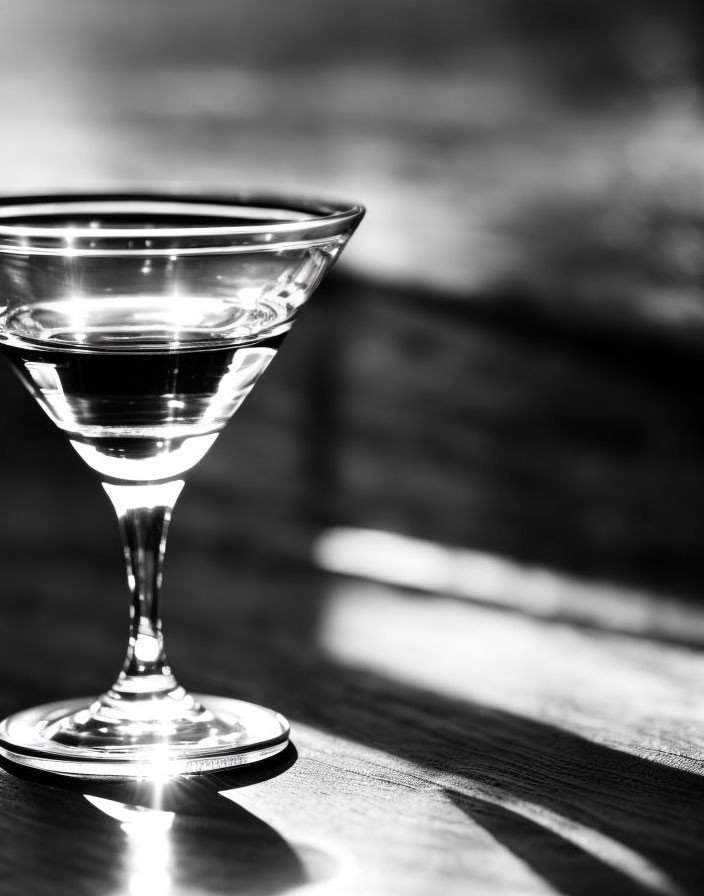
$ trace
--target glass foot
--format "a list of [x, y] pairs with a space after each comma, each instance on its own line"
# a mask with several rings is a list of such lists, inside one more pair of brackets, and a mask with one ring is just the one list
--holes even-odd
[[119, 712], [109, 694], [96, 700], [80, 699], [49, 704], [19, 712], [0, 723], [0, 754], [13, 762], [41, 770], [60, 774], [97, 778], [112, 777], [154, 779], [222, 770], [266, 759], [283, 750], [288, 743], [289, 725], [285, 718], [273, 710], [229, 698], [181, 694], [173, 711], [161, 711], [154, 716], [154, 703], [145, 713]]

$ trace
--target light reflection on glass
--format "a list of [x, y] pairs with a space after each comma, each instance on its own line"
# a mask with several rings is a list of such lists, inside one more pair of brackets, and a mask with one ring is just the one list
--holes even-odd
[[210, 400], [202, 419], [203, 424], [221, 424], [222, 420], [230, 417], [239, 407], [249, 394], [254, 385], [277, 353], [274, 349], [258, 347], [256, 348], [242, 348], [236, 354], [225, 375], [221, 380], [217, 390]]
[[26, 362], [25, 368], [36, 386], [42, 399], [40, 405], [56, 424], [70, 426], [75, 420], [74, 414], [65, 394], [61, 380], [55, 364], [47, 362]]

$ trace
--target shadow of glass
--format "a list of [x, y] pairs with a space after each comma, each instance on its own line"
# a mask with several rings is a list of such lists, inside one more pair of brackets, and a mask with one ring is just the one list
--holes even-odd
[[[0, 779], [0, 798], [5, 856], [12, 856], [8, 879], [18, 888], [15, 892], [92, 894], [125, 892], [154, 895], [174, 887], [206, 893], [276, 894], [310, 882], [311, 874], [291, 845], [272, 827], [219, 793], [273, 778], [292, 766], [298, 756], [292, 745], [280, 755], [250, 768], [188, 778], [178, 778], [159, 783], [78, 779], [27, 770], [2, 760], [5, 772]], [[329, 863], [318, 863], [318, 867], [329, 869]]]

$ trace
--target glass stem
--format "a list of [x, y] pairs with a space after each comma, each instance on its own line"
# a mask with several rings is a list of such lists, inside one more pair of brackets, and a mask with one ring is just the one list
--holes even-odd
[[168, 527], [173, 507], [184, 485], [183, 479], [154, 484], [130, 483], [122, 484], [102, 483], [114, 507], [118, 517], [123, 543], [131, 601], [129, 644], [123, 669], [108, 695], [114, 699], [131, 701], [164, 697], [180, 697], [183, 693], [170, 670], [165, 654], [159, 605], [163, 561]]

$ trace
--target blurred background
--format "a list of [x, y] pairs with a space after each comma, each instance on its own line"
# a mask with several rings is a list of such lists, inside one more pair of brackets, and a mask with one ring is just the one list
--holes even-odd
[[[4, 0], [0, 30], [0, 190], [18, 192], [139, 183], [190, 183], [351, 197], [369, 206], [367, 219], [253, 395], [192, 477], [175, 517], [167, 560], [167, 584], [177, 652], [191, 637], [178, 625], [214, 626], [223, 606], [251, 632], [301, 631], [301, 645], [310, 644], [326, 595], [301, 572], [315, 566], [596, 625], [605, 621], [599, 598], [617, 593], [631, 612], [606, 611], [608, 622], [638, 631], [659, 628], [678, 641], [699, 638], [690, 618], [673, 623], [669, 607], [696, 607], [704, 580], [704, 429], [701, 413], [704, 250], [704, 14], [693, 0], [623, 2], [536, 0], [298, 0], [294, 4], [251, 0]], [[115, 626], [125, 609], [117, 533], [106, 500], [82, 464], [4, 369], [0, 529], [6, 605], [28, 618], [54, 594], [57, 627], [85, 619], [84, 650], [103, 663], [93, 642], [95, 626], [104, 624], [120, 658]], [[193, 591], [211, 596], [214, 619], [194, 622], [188, 608]], [[287, 583], [290, 610], [266, 598], [271, 577]], [[101, 594], [100, 620], [86, 618], [85, 595]]]

